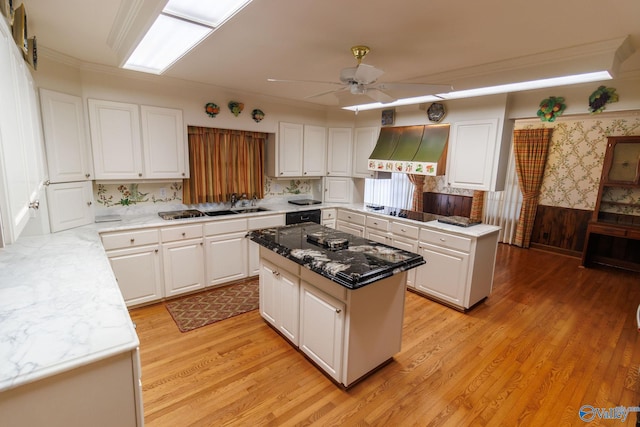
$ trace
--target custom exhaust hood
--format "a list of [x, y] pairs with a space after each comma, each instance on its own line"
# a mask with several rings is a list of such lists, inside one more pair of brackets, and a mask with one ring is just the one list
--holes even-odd
[[428, 125], [393, 127], [382, 127], [376, 146], [369, 157], [368, 169], [372, 171], [406, 173], [433, 176], [445, 174], [448, 138], [449, 134], [449, 125]]

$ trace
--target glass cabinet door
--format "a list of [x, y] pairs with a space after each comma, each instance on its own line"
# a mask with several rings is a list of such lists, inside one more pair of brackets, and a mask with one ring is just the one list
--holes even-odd
[[628, 183], [637, 183], [638, 179], [640, 160], [640, 143], [624, 142], [621, 141], [616, 143], [613, 149], [612, 161], [607, 176], [607, 181], [611, 182]]

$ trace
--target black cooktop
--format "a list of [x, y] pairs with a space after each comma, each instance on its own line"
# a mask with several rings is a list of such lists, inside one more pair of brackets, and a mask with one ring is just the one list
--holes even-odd
[[289, 200], [288, 203], [302, 206], [319, 204], [322, 202], [321, 201], [309, 199], [299, 199], [295, 200]]

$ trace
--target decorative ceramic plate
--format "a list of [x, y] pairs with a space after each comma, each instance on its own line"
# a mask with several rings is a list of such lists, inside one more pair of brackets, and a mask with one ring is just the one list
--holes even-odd
[[427, 116], [430, 121], [438, 123], [444, 118], [446, 114], [446, 110], [443, 104], [439, 103], [432, 103], [427, 110]]

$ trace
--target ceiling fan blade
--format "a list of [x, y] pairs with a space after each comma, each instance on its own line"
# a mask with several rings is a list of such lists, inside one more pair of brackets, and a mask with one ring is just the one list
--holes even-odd
[[374, 82], [381, 76], [385, 73], [381, 70], [376, 68], [370, 65], [364, 64], [359, 64], [356, 68], [353, 80], [361, 84], [370, 84]]
[[382, 83], [375, 85], [375, 88], [384, 91], [388, 93], [392, 93], [399, 98], [432, 95], [442, 93], [447, 93], [453, 90], [452, 85], [440, 84], [431, 84], [409, 83]]
[[342, 86], [344, 84], [340, 82], [321, 81], [305, 80], [296, 80], [278, 79], [268, 78], [267, 80], [268, 82], [285, 83], [308, 83], [325, 84], [338, 85]]
[[330, 94], [334, 93], [341, 92], [347, 89], [345, 86], [344, 88], [333, 90], [323, 92], [305, 97], [305, 99], [310, 99], [319, 97]]
[[364, 94], [370, 98], [381, 103], [388, 103], [393, 102], [398, 99], [376, 88], [366, 88]]

